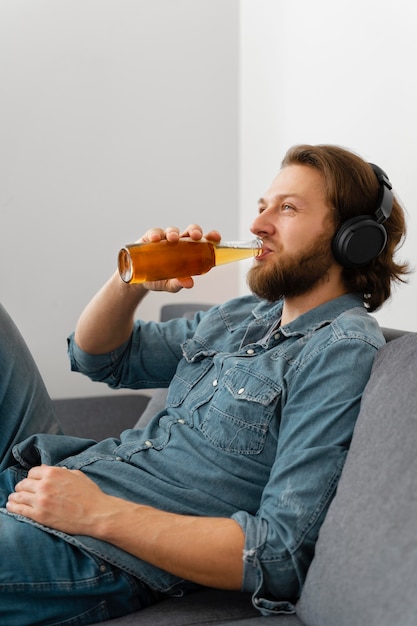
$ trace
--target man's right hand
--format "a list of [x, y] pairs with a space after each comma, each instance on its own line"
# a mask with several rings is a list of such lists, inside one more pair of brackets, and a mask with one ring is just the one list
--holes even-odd
[[[83, 311], [78, 321], [75, 332], [75, 340], [79, 347], [92, 354], [102, 354], [114, 350], [129, 338], [133, 328], [136, 308], [149, 290], [175, 293], [184, 288], [191, 289], [195, 283], [191, 276], [153, 282], [137, 284], [126, 284], [121, 278], [117, 269], [111, 278], [93, 298]], [[155, 242], [165, 239], [169, 241], [176, 241], [182, 237], [188, 237], [198, 242], [204, 235], [201, 227], [196, 224], [192, 224], [182, 232], [178, 228], [170, 227], [166, 229], [154, 228], [147, 231], [138, 242]], [[210, 231], [204, 236], [207, 240], [218, 243], [221, 238], [219, 231]]]
[[[178, 241], [181, 238], [190, 238], [195, 241], [203, 239], [218, 243], [222, 237], [218, 231], [213, 230], [204, 235], [201, 227], [196, 224], [191, 224], [182, 232], [177, 227], [169, 227], [165, 230], [161, 228], [153, 228], [148, 230], [137, 243], [157, 242], [165, 239], [172, 242]], [[190, 276], [185, 277], [177, 277], [173, 279], [167, 279], [159, 281], [142, 283], [144, 288], [151, 291], [163, 291], [175, 293], [184, 288], [189, 289], [194, 286], [194, 279]]]

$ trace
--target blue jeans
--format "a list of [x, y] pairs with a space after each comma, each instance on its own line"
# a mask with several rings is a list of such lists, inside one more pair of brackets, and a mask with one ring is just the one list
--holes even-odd
[[[2, 508], [0, 512], [0, 625], [5, 626], [54, 625], [65, 624], [75, 626], [95, 623], [126, 614], [148, 605], [155, 601], [157, 595], [132, 576], [85, 552], [61, 539], [9, 514]], [[0, 304], [0, 507], [5, 507], [8, 495], [14, 489], [14, 485], [26, 475], [25, 471], [15, 464], [11, 451], [13, 445], [30, 435], [39, 432], [60, 433], [60, 427], [55, 416], [53, 406], [32, 356], [14, 323]]]

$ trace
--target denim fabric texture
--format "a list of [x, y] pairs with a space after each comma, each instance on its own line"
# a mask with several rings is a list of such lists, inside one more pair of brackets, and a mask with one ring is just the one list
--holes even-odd
[[[230, 516], [240, 524], [246, 536], [242, 590], [253, 593], [254, 604], [265, 614], [292, 611], [306, 575], [320, 527], [338, 483], [359, 410], [361, 397], [378, 348], [385, 342], [375, 319], [368, 315], [358, 296], [350, 294], [318, 307], [285, 326], [279, 327], [283, 303], [270, 304], [251, 296], [239, 298], [197, 315], [193, 320], [178, 319], [162, 323], [137, 322], [131, 340], [110, 354], [94, 356], [83, 353], [70, 337], [69, 350], [72, 368], [113, 387], [146, 388], [169, 386], [167, 405], [142, 431], [126, 430], [118, 440], [108, 440], [75, 453], [69, 461], [60, 446], [52, 461], [82, 470], [113, 494], [178, 513], [214, 516]], [[181, 593], [185, 582], [106, 545], [104, 557], [133, 573], [154, 588], [166, 593]], [[83, 540], [85, 549], [99, 550], [96, 540]]]
[[[70, 367], [114, 388], [169, 388], [166, 407], [142, 430], [126, 430], [118, 438], [98, 442], [48, 434], [33, 435], [13, 448], [14, 457], [24, 469], [43, 462], [82, 470], [108, 493], [182, 514], [232, 517], [241, 526], [245, 535], [243, 591], [252, 592], [254, 605], [264, 614], [292, 612], [310, 564], [320, 527], [336, 489], [350, 443], [364, 389], [378, 348], [385, 344], [382, 332], [356, 295], [346, 295], [306, 313], [287, 326], [279, 326], [283, 303], [270, 304], [251, 296], [236, 299], [195, 316], [193, 320], [178, 319], [162, 323], [137, 322], [131, 340], [109, 355], [87, 355], [69, 338]], [[110, 545], [88, 537], [75, 537], [47, 529], [42, 529], [83, 551], [136, 577], [157, 591], [180, 595], [193, 586]]]
[[128, 573], [56, 536], [45, 531], [25, 518], [10, 515], [4, 507], [9, 493], [14, 490], [15, 484], [25, 476], [27, 471], [16, 463], [11, 454], [14, 444], [37, 431], [49, 432], [54, 440], [65, 440], [60, 431], [51, 401], [31, 355], [17, 328], [0, 304], [0, 459], [1, 463], [0, 484], [0, 625], [5, 626], [32, 626], [63, 625], [82, 626], [124, 615], [155, 602], [156, 595]]

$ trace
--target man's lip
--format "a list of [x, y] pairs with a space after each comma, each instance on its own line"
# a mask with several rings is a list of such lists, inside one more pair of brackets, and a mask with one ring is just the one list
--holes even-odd
[[273, 252], [269, 247], [264, 244], [262, 247], [260, 254], [259, 255], [258, 254], [256, 258], [259, 259], [265, 258], [269, 253]]

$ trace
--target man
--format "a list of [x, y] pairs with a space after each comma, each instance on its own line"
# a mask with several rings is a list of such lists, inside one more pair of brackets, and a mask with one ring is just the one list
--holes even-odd
[[[55, 427], [49, 401], [32, 363], [21, 374], [23, 349], [10, 321], [5, 321], [2, 361], [14, 360], [14, 371], [0, 399], [1, 422], [5, 424], [2, 484], [6, 506], [0, 521], [3, 571], [0, 577], [0, 617], [6, 614], [9, 625], [30, 623], [31, 612], [42, 611], [41, 623], [59, 624], [84, 613], [84, 623], [92, 623], [144, 607], [165, 594], [180, 594], [199, 585], [251, 591], [254, 603], [263, 614], [292, 611], [313, 555], [318, 532], [337, 486], [375, 354], [385, 341], [377, 323], [367, 312], [377, 309], [390, 295], [391, 282], [407, 273], [407, 266], [394, 261], [394, 252], [405, 233], [404, 216], [385, 174], [350, 152], [334, 146], [296, 146], [287, 153], [280, 171], [261, 200], [251, 231], [263, 240], [263, 249], [247, 277], [253, 295], [241, 297], [197, 315], [192, 322], [181, 319], [162, 324], [133, 320], [142, 297], [154, 290], [176, 291], [194, 286], [192, 276], [141, 285], [125, 285], [116, 273], [86, 307], [68, 344], [72, 368], [115, 387], [139, 388], [169, 386], [167, 405], [143, 430], [125, 431], [119, 438], [97, 443], [53, 434], [36, 435], [40, 428], [51, 433]], [[176, 228], [148, 230], [142, 241], [176, 240], [183, 235], [199, 241], [203, 230], [192, 224], [183, 234]], [[221, 235], [214, 230], [205, 236], [217, 242]]]

